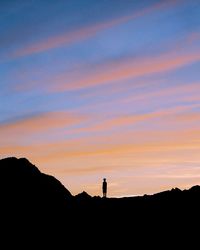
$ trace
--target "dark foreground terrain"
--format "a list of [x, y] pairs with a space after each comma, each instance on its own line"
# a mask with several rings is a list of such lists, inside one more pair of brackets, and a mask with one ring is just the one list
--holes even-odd
[[188, 190], [181, 190], [177, 188], [152, 195], [145, 195], [140, 197], [120, 198], [110, 198], [92, 197], [84, 192], [76, 196], [72, 196], [70, 192], [55, 178], [40, 172], [37, 167], [33, 165], [25, 158], [18, 159], [13, 157], [0, 160], [0, 189], [1, 209], [0, 207], [1, 242], [5, 241], [7, 245], [14, 244], [15, 248], [23, 245], [27, 249], [37, 248], [49, 249], [47, 248], [58, 249], [98, 249], [100, 248], [111, 249], [118, 247], [124, 249], [142, 249], [144, 246], [150, 248], [155, 247], [160, 249], [171, 248], [181, 249], [185, 247], [188, 249], [199, 249], [200, 241], [200, 219], [200, 187], [196, 186], [192, 187]]

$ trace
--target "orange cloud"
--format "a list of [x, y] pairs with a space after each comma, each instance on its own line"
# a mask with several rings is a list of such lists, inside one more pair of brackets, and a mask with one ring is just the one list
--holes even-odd
[[[193, 104], [189, 105], [185, 105], [173, 107], [174, 108], [163, 109], [156, 111], [148, 113], [139, 114], [125, 115], [121, 115], [113, 117], [109, 119], [102, 118], [102, 121], [95, 122], [95, 125], [94, 123], [86, 127], [84, 127], [78, 128], [74, 130], [70, 130], [70, 134], [75, 134], [83, 132], [100, 132], [111, 131], [116, 128], [125, 128], [127, 126], [142, 122], [152, 122], [153, 120], [164, 119], [168, 121], [172, 121], [176, 123], [181, 120], [184, 120], [190, 122], [197, 122], [199, 119], [199, 114], [194, 112], [191, 113], [191, 109], [200, 106], [199, 104]], [[176, 87], [175, 87], [171, 89], [169, 93], [174, 91], [172, 90], [176, 88]], [[187, 89], [185, 85], [183, 89]], [[177, 88], [177, 92], [179, 88], [177, 86]]]
[[[145, 153], [154, 153], [156, 158], [160, 158], [158, 154], [156, 157], [157, 152], [166, 152], [181, 149], [198, 149], [200, 145], [199, 146], [198, 138], [200, 138], [200, 129], [192, 129], [188, 130], [182, 129], [178, 131], [145, 131], [125, 132], [122, 134], [115, 134], [107, 136], [100, 136], [96, 138], [92, 137], [68, 141], [37, 144], [32, 144], [24, 146], [17, 145], [17, 146], [12, 145], [6, 147], [2, 145], [1, 148], [1, 153], [4, 154], [14, 151], [19, 153], [23, 151], [32, 155], [37, 155], [37, 159], [42, 160], [47, 163], [53, 161], [57, 162], [59, 160], [66, 160], [68, 165], [71, 157], [78, 161], [78, 159], [85, 159], [92, 160], [92, 157], [101, 156], [117, 156], [129, 154], [131, 152], [135, 162]], [[148, 161], [149, 157], [145, 160]]]
[[65, 34], [47, 38], [46, 39], [42, 41], [28, 46], [22, 49], [17, 51], [14, 56], [16, 57], [20, 56], [24, 56], [36, 53], [38, 53], [55, 48], [68, 45], [72, 43], [78, 42], [81, 40], [83, 40], [95, 35], [97, 33], [106, 29], [111, 28], [114, 26], [127, 22], [148, 14], [154, 11], [164, 8], [169, 7], [180, 1], [175, 1], [162, 2], [146, 8], [137, 12], [135, 12], [131, 15], [125, 16], [108, 21], [103, 22], [92, 25], [88, 27], [84, 27], [78, 30], [72, 31]]
[[10, 122], [0, 124], [0, 135], [3, 137], [5, 134], [10, 135], [8, 134], [13, 134], [13, 136], [21, 133], [21, 135], [27, 134], [31, 135], [33, 133], [43, 132], [48, 131], [53, 129], [62, 128], [78, 124], [86, 118], [85, 116], [77, 114], [73, 114], [69, 112], [46, 112], [48, 113], [43, 113], [29, 117], [27, 117]]

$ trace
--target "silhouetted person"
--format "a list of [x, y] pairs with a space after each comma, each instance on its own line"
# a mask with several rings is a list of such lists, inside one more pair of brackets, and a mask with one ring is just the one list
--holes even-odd
[[103, 197], [106, 198], [107, 194], [107, 185], [106, 178], [103, 179], [102, 189], [103, 193]]

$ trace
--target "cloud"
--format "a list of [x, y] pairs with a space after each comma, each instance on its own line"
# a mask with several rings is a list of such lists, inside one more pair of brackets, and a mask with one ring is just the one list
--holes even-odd
[[[95, 115], [81, 115], [77, 113], [63, 112], [55, 112], [45, 113], [19, 119], [1, 124], [0, 129], [1, 143], [0, 141], [1, 154], [8, 154], [13, 151], [18, 154], [35, 155], [40, 158], [44, 158], [47, 162], [55, 157], [55, 160], [77, 157], [92, 157], [98, 155], [110, 156], [115, 154], [120, 155], [132, 150], [135, 152], [145, 150], [145, 145], [151, 141], [162, 143], [171, 137], [175, 145], [177, 138], [177, 131], [180, 130], [184, 135], [181, 141], [190, 141], [195, 133], [197, 139], [199, 133], [197, 129], [200, 119], [199, 113], [191, 110], [200, 106], [197, 104], [184, 105], [142, 114], [124, 115], [115, 116], [108, 119], [96, 122]], [[57, 137], [51, 139], [51, 134], [62, 128], [67, 128]], [[35, 135], [45, 135], [49, 136], [42, 141], [34, 140]], [[126, 129], [127, 126], [131, 126], [136, 124], [141, 124], [141, 127], [136, 126], [132, 131]], [[89, 123], [81, 124], [81, 122], [90, 121]], [[63, 141], [63, 140], [69, 136], [69, 140]], [[171, 125], [174, 132], [170, 130]], [[79, 125], [77, 128], [73, 125]], [[113, 132], [108, 134], [109, 130]], [[142, 125], [148, 124], [147, 127]], [[152, 143], [149, 147], [153, 147]], [[55, 139], [59, 140], [56, 143]]]
[[[75, 66], [75, 68], [70, 71], [64, 72], [57, 72], [53, 71], [53, 75], [45, 74], [37, 68], [35, 69], [32, 68], [30, 72], [26, 73], [15, 73], [18, 83], [12, 86], [12, 90], [16, 91], [26, 91], [37, 87], [41, 88], [41, 83], [44, 87], [45, 91], [55, 92], [70, 91], [74, 91], [92, 88], [93, 92], [95, 91], [94, 87], [103, 86], [112, 88], [113, 93], [117, 89], [123, 89], [126, 87], [131, 88], [135, 85], [140, 86], [145, 84], [141, 83], [142, 77], [153, 76], [157, 74], [169, 73], [170, 72], [200, 61], [199, 44], [199, 33], [192, 32], [183, 38], [180, 46], [180, 42], [178, 48], [176, 44], [170, 45], [171, 49], [165, 51], [159, 54], [154, 54], [150, 56], [130, 57], [123, 58], [114, 61], [110, 60], [110, 62], [105, 61], [95, 65], [89, 65], [80, 63]], [[134, 79], [138, 82], [131, 85], [125, 82]], [[38, 75], [38, 79], [35, 79], [34, 75]], [[157, 81], [154, 76], [153, 82]]]
[[180, 2], [175, 0], [173, 1], [163, 1], [161, 2], [145, 8], [141, 10], [134, 12], [130, 15], [116, 18], [108, 21], [100, 22], [96, 24], [85, 27], [82, 28], [77, 30], [65, 33], [60, 35], [49, 37], [37, 43], [31, 44], [27, 46], [22, 49], [15, 52], [13, 56], [18, 57], [25, 56], [37, 53], [40, 53], [45, 51], [63, 46], [66, 46], [73, 43], [79, 42], [92, 36], [96, 35], [96, 33], [100, 32], [106, 29], [111, 28], [114, 26], [122, 24], [135, 19], [146, 15], [158, 10], [169, 7]]
[[[149, 112], [141, 114], [116, 115], [110, 118], [107, 118], [102, 116], [100, 120], [95, 118], [95, 114], [92, 121], [89, 125], [85, 126], [75, 129], [71, 129], [69, 133], [72, 135], [73, 134], [89, 133], [91, 134], [103, 132], [103, 133], [108, 132], [113, 132], [113, 129], [118, 130], [126, 129], [127, 126], [131, 126], [139, 124], [144, 124], [144, 123], [148, 124], [153, 121], [166, 120], [166, 123], [173, 122], [175, 127], [180, 125], [180, 120], [184, 121], [188, 123], [197, 122], [199, 121], [199, 116], [198, 112], [193, 112], [192, 109], [195, 108], [199, 108], [200, 106], [199, 104], [190, 104], [186, 105], [173, 106], [172, 108], [168, 108], [156, 110], [152, 112]], [[178, 92], [181, 96], [181, 86], [176, 86], [170, 89], [170, 91], [166, 90], [166, 97], [170, 96], [173, 91]], [[163, 93], [165, 93], [165, 90], [161, 90], [163, 91], [157, 93], [157, 95], [150, 96], [150, 98], [164, 98]], [[183, 90], [186, 90], [190, 88], [190, 86], [183, 86]], [[136, 98], [142, 98], [142, 93], [141, 96], [136, 96]], [[196, 85], [191, 84], [191, 89]], [[116, 103], [120, 106], [120, 101]], [[198, 90], [194, 88], [194, 92]], [[128, 99], [129, 103], [132, 100]], [[122, 102], [127, 100], [125, 98]], [[134, 96], [132, 99], [134, 100]], [[145, 101], [145, 96], [144, 99]]]
[[[200, 92], [200, 83], [198, 82], [194, 82], [196, 83], [181, 84], [173, 86], [166, 86], [165, 88], [159, 89], [157, 88], [156, 90], [154, 89], [151, 91], [144, 92], [140, 94], [130, 96], [123, 99], [120, 101], [127, 103], [135, 101], [142, 101], [147, 102], [147, 100], [151, 100], [154, 98], [169, 98], [170, 96], [171, 100], [174, 96], [177, 101], [183, 100], [182, 101], [190, 100], [191, 101], [200, 100], [198, 93]], [[148, 86], [148, 81], [147, 84]]]
[[[89, 174], [89, 169], [91, 168], [91, 173], [104, 171], [104, 167], [109, 171], [117, 171], [123, 169], [131, 169], [140, 166], [146, 167], [147, 166], [166, 165], [168, 164], [185, 162], [192, 159], [194, 161], [200, 159], [197, 153], [199, 149], [199, 144], [196, 138], [200, 138], [200, 130], [191, 130], [189, 131], [181, 130], [174, 132], [159, 132], [150, 133], [151, 140], [148, 138], [141, 138], [141, 142], [138, 143], [134, 141], [134, 137], [138, 134], [127, 134], [122, 142], [115, 143], [114, 140], [109, 143], [90, 145], [78, 142], [76, 147], [59, 147], [59, 151], [53, 143], [44, 149], [42, 154], [38, 153], [34, 153], [33, 157], [35, 157], [42, 165], [55, 164], [56, 162], [56, 168], [61, 165], [61, 169], [65, 169], [66, 174], [69, 168], [69, 174], [76, 173], [78, 168], [82, 175], [85, 168], [85, 173]], [[139, 136], [144, 137], [148, 136], [148, 133], [144, 133]], [[55, 166], [54, 169], [56, 173]]]
[[118, 81], [122, 81], [152, 74], [164, 73], [170, 71], [176, 70], [189, 64], [194, 63], [200, 61], [200, 53], [196, 52], [177, 53], [173, 51], [162, 54], [146, 58], [133, 59], [129, 59], [122, 61], [99, 66], [96, 70], [92, 72], [88, 72], [88, 75], [82, 76], [84, 75], [71, 77], [71, 79], [66, 81], [66, 76], [64, 79], [60, 79], [56, 86], [51, 87], [53, 91], [61, 91], [74, 90], [91, 87], [100, 86], [104, 84], [109, 84]]
[[68, 127], [78, 124], [86, 118], [84, 115], [69, 113], [71, 112], [65, 112], [59, 111], [57, 112], [51, 112], [41, 113], [34, 115], [22, 118], [15, 119], [11, 121], [4, 122], [0, 124], [0, 132], [1, 138], [4, 137], [8, 136], [8, 138], [11, 133], [13, 136], [20, 135], [31, 135], [35, 133], [46, 133], [51, 131], [52, 130], [61, 128]]

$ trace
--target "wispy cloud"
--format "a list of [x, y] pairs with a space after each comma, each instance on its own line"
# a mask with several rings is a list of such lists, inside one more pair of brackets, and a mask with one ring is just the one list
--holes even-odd
[[[127, 57], [127, 56], [117, 60], [102, 61], [102, 62], [92, 66], [89, 64], [77, 63], [75, 67], [69, 71], [65, 72], [63, 71], [59, 72], [53, 71], [52, 75], [40, 71], [38, 67], [32, 69], [28, 73], [20, 71], [15, 73], [18, 84], [13, 85], [12, 90], [25, 91], [38, 87], [42, 85], [45, 90], [52, 92], [73, 91], [92, 88], [99, 86], [107, 86], [112, 84], [115, 85], [112, 89], [113, 93], [117, 89], [123, 89], [127, 86], [126, 81], [136, 78], [139, 86], [146, 84], [141, 83], [142, 78], [148, 76], [156, 76], [156, 74], [169, 73], [184, 67], [200, 61], [199, 45], [200, 35], [198, 32], [191, 32], [184, 37], [178, 45], [176, 44], [171, 45], [170, 48], [159, 53], [149, 56]], [[38, 75], [37, 79], [35, 79], [35, 75]], [[148, 79], [148, 81], [152, 83], [152, 80]], [[154, 78], [153, 82], [158, 81]], [[128, 88], [130, 88], [129, 84]]]
[[55, 129], [67, 127], [72, 126], [76, 124], [78, 124], [86, 118], [84, 115], [72, 114], [74, 113], [66, 112], [59, 111], [57, 112], [53, 112], [41, 113], [34, 115], [22, 118], [17, 118], [11, 121], [4, 122], [0, 124], [0, 132], [1, 136], [4, 136], [5, 134], [9, 135], [10, 134], [17, 135], [22, 132], [22, 135], [28, 134], [30, 135], [34, 133], [42, 132], [46, 132]]
[[[189, 130], [185, 131], [184, 129], [179, 131], [153, 132], [148, 134], [144, 132], [139, 134], [141, 141], [136, 143], [135, 138], [137, 138], [137, 133], [127, 133], [120, 142], [116, 143], [115, 140], [116, 135], [112, 135], [112, 141], [108, 144], [105, 137], [104, 143], [98, 143], [98, 141], [94, 144], [89, 144], [87, 140], [74, 141], [74, 144], [66, 142], [52, 143], [37, 146], [43, 148], [43, 152], [35, 152], [31, 149], [37, 148], [32, 145], [27, 146], [27, 153], [35, 157], [39, 160], [46, 164], [53, 161], [60, 161], [62, 162], [66, 160], [69, 167], [73, 160], [76, 167], [80, 166], [86, 167], [88, 172], [88, 163], [92, 164], [93, 160], [102, 164], [108, 166], [109, 164], [112, 170], [112, 161], [116, 156], [116, 161], [120, 160], [122, 165], [127, 167], [132, 166], [132, 161], [136, 165], [142, 162], [144, 167], [149, 162], [154, 161], [161, 164], [165, 164], [179, 160], [184, 162], [184, 159], [191, 159], [190, 155], [193, 151], [194, 156], [193, 160], [198, 158], [197, 152], [199, 148], [199, 144], [197, 138], [200, 138], [200, 130]], [[9, 148], [1, 147], [1, 151], [5, 153], [7, 152], [11, 152]], [[16, 148], [19, 154], [21, 147]], [[183, 158], [182, 152], [187, 152]], [[111, 139], [110, 135], [108, 139]], [[172, 158], [169, 158], [170, 154]], [[105, 159], [101, 158], [105, 156]], [[125, 160], [126, 156], [128, 160]]]
[[53, 37], [48, 37], [40, 42], [36, 42], [27, 46], [22, 49], [15, 52], [13, 56], [15, 57], [26, 56], [32, 54], [43, 52], [52, 49], [57, 48], [62, 46], [66, 46], [73, 43], [80, 42], [80, 41], [88, 38], [97, 34], [97, 33], [109, 28], [111, 28], [114, 26], [122, 24], [135, 19], [149, 14], [155, 11], [172, 6], [178, 3], [180, 1], [176, 0], [173, 0], [175, 1], [162, 1], [158, 3], [140, 10], [133, 12], [133, 14], [126, 16], [119, 17], [108, 21], [103, 21], [96, 24], [84, 27], [74, 31], [64, 33], [64, 34], [52, 36]]
[[[140, 101], [144, 101], [145, 103], [149, 100], [151, 100], [154, 98], [170, 98], [174, 97], [177, 101], [182, 101], [191, 100], [189, 101], [196, 100], [200, 100], [198, 93], [200, 92], [200, 83], [198, 82], [194, 83], [182, 84], [171, 86], [167, 86], [161, 89], [157, 88], [150, 91], [143, 92], [139, 94], [130, 96], [125, 98], [121, 100], [121, 102], [130, 103], [134, 101], [136, 102]], [[148, 81], [147, 84], [148, 86]]]
[[[168, 123], [170, 122], [174, 122], [174, 126], [177, 127], [181, 125], [179, 122], [184, 121], [192, 125], [192, 121], [197, 123], [200, 121], [200, 117], [198, 113], [199, 112], [194, 112], [190, 111], [194, 108], [196, 108], [200, 107], [200, 105], [198, 104], [192, 104], [190, 105], [173, 106], [172, 108], [167, 108], [158, 110], [151, 112], [140, 114], [138, 114], [118, 115], [108, 119], [102, 117], [101, 121], [98, 120], [92, 124], [90, 122], [90, 125], [75, 129], [71, 129], [70, 134], [84, 133], [87, 132], [91, 133], [100, 132], [106, 132], [110, 131], [111, 133], [115, 128], [115, 130], [119, 130], [126, 129], [127, 126], [131, 126], [136, 125], [139, 123], [141, 124], [145, 123], [149, 124], [154, 121], [164, 120]], [[94, 121], [95, 120], [95, 116], [94, 115], [93, 120]], [[173, 91], [173, 87], [172, 90], [170, 91]]]
[[60, 79], [61, 82], [56, 85], [52, 87], [54, 91], [59, 91], [72, 90], [84, 88], [92, 87], [104, 84], [108, 84], [116, 81], [120, 81], [148, 75], [162, 73], [175, 70], [179, 68], [183, 67], [189, 64], [200, 61], [200, 53], [195, 51], [193, 52], [179, 53], [172, 51], [166, 53], [146, 58], [133, 59], [129, 59], [122, 61], [99, 66], [95, 71], [88, 73], [88, 76], [75, 76], [70, 80], [66, 81], [66, 79]]

